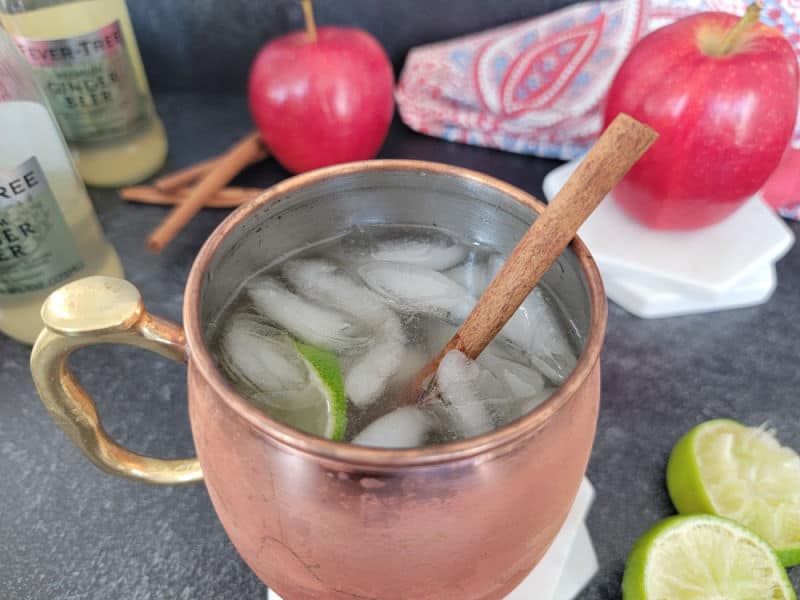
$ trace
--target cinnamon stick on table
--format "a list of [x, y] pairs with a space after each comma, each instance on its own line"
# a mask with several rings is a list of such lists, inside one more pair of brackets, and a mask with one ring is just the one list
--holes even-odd
[[[191, 194], [192, 188], [185, 188], [171, 192], [165, 192], [153, 186], [130, 186], [119, 189], [119, 196], [126, 201], [146, 204], [163, 205], [176, 205], [182, 203]], [[250, 188], [229, 186], [222, 189], [206, 201], [204, 207], [221, 208], [231, 208], [239, 206], [262, 192], [263, 188]]]
[[208, 174], [213, 167], [218, 161], [220, 157], [213, 157], [213, 158], [205, 160], [156, 179], [154, 183], [155, 187], [164, 192], [172, 192], [193, 184], [198, 180]]
[[[221, 157], [213, 157], [178, 170], [172, 173], [160, 177], [154, 181], [154, 186], [160, 190], [167, 192], [177, 191], [194, 184], [199, 180], [207, 175], [219, 161]], [[253, 161], [247, 165], [263, 160], [264, 157], [254, 156]]]
[[148, 249], [155, 253], [159, 253], [203, 207], [207, 201], [224, 187], [243, 169], [254, 162], [266, 158], [268, 152], [258, 132], [253, 132], [238, 142], [220, 157], [218, 161], [201, 181], [192, 190], [185, 200], [176, 206], [167, 217], [149, 236], [146, 243]]

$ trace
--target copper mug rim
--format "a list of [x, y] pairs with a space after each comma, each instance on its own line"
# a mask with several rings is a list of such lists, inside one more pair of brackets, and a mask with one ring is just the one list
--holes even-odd
[[183, 316], [190, 364], [231, 408], [253, 428], [280, 443], [304, 454], [364, 468], [390, 469], [451, 462], [502, 449], [537, 432], [568, 404], [587, 378], [599, 357], [604, 337], [607, 318], [606, 298], [598, 268], [584, 243], [576, 236], [570, 247], [578, 260], [587, 282], [591, 310], [589, 332], [582, 352], [574, 369], [556, 392], [531, 412], [509, 424], [477, 437], [441, 444], [408, 449], [389, 449], [366, 447], [329, 440], [300, 431], [282, 423], [257, 408], [235, 390], [218, 368], [206, 344], [201, 324], [201, 288], [210, 264], [220, 245], [230, 232], [265, 205], [288, 193], [331, 177], [373, 171], [418, 171], [459, 177], [492, 187], [538, 213], [544, 209], [544, 204], [519, 188], [491, 176], [465, 168], [434, 162], [399, 159], [382, 159], [355, 162], [332, 166], [291, 177], [268, 188], [257, 197], [233, 211], [212, 233], [203, 245], [192, 266], [185, 289]]

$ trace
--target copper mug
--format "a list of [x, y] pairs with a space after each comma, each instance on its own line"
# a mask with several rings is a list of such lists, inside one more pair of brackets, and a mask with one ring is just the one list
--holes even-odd
[[[183, 327], [147, 313], [137, 290], [128, 282], [98, 276], [73, 282], [54, 292], [42, 307], [45, 326], [32, 352], [31, 365], [38, 392], [53, 417], [92, 462], [109, 473], [161, 485], [204, 481], [221, 523], [244, 560], [267, 585], [288, 600], [401, 600], [500, 600], [521, 582], [543, 556], [567, 516], [586, 467], [595, 431], [600, 391], [600, 352], [606, 326], [606, 303], [598, 270], [584, 244], [577, 238], [544, 277], [584, 336], [585, 344], [575, 369], [555, 394], [528, 415], [507, 426], [473, 439], [422, 448], [397, 450], [367, 448], [329, 441], [299, 432], [269, 417], [236, 393], [218, 369], [206, 343], [204, 328], [247, 276], [292, 249], [368, 222], [437, 225], [509, 252], [543, 206], [524, 191], [482, 174], [442, 164], [399, 160], [379, 160], [335, 166], [288, 179], [232, 213], [206, 241], [191, 270], [185, 292]], [[120, 446], [104, 432], [93, 402], [66, 366], [68, 355], [77, 348], [100, 343], [120, 343], [143, 347], [187, 364], [189, 413], [197, 458], [166, 460], [138, 455]]]

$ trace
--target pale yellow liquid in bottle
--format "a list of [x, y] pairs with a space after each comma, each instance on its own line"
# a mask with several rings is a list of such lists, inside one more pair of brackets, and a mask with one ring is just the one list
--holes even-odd
[[163, 165], [167, 151], [167, 141], [163, 125], [153, 109], [148, 85], [125, 0], [83, 0], [12, 14], [0, 14], [2, 24], [12, 36], [20, 35], [32, 39], [43, 40], [67, 38], [95, 31], [118, 19], [130, 57], [138, 88], [148, 99], [151, 118], [149, 124], [127, 136], [103, 142], [81, 143], [70, 143], [74, 161], [86, 184], [97, 186], [119, 186], [143, 180], [152, 174]]
[[59, 133], [46, 109], [36, 102], [0, 102], [0, 128], [8, 141], [0, 144], [0, 168], [14, 168], [32, 157], [36, 157], [77, 244], [84, 265], [81, 270], [53, 287], [29, 293], [8, 295], [0, 294], [0, 330], [19, 341], [32, 344], [43, 327], [39, 308], [51, 291], [68, 281], [91, 275], [123, 276], [123, 270], [118, 255], [104, 237], [85, 188], [73, 169]]

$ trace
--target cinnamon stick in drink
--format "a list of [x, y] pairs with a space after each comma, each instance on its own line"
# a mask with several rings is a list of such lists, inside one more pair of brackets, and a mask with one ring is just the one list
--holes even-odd
[[223, 155], [202, 180], [191, 191], [187, 198], [173, 209], [164, 221], [149, 236], [146, 243], [149, 250], [158, 254], [183, 228], [199, 210], [201, 210], [207, 201], [224, 187], [247, 166], [266, 157], [268, 153], [258, 132], [253, 132], [234, 145]]
[[590, 150], [562, 188], [525, 233], [454, 336], [445, 346], [417, 375], [399, 399], [399, 405], [426, 401], [421, 395], [438, 369], [439, 363], [450, 350], [457, 349], [474, 360], [497, 335], [546, 272], [575, 236], [578, 229], [615, 185], [657, 139], [658, 133], [627, 115], [621, 113], [612, 122]]

